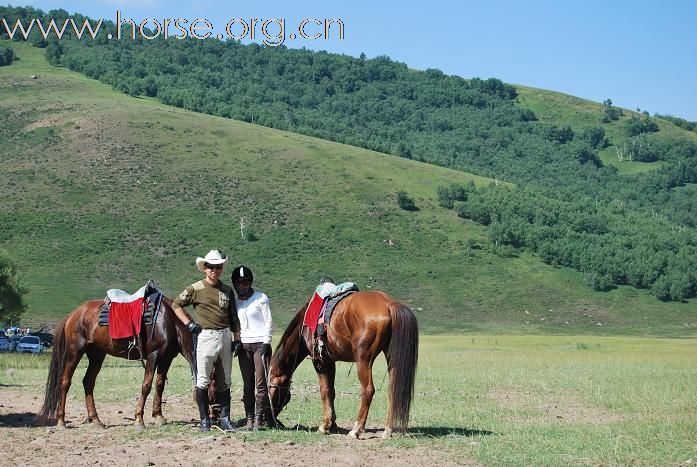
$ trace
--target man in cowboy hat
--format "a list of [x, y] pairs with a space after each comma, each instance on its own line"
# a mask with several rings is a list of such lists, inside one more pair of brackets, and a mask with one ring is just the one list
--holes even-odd
[[[217, 392], [217, 399], [220, 403], [220, 426], [223, 430], [234, 431], [234, 427], [230, 419], [230, 393], [232, 358], [241, 348], [240, 335], [240, 327], [232, 289], [220, 281], [224, 265], [229, 261], [217, 250], [212, 250], [204, 257], [196, 258], [196, 267], [205, 275], [203, 279], [189, 286], [173, 301], [172, 306], [177, 316], [193, 334], [198, 335], [196, 350], [197, 373], [196, 378], [196, 398], [200, 414], [200, 431], [210, 431], [208, 387], [210, 383], [211, 369], [216, 368]], [[183, 308], [190, 305], [196, 310], [197, 321], [193, 321]]]

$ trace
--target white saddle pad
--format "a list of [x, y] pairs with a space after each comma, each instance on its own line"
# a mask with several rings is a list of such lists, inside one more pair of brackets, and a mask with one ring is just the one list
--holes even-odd
[[120, 303], [129, 303], [144, 297], [145, 291], [148, 285], [145, 285], [133, 294], [129, 294], [123, 290], [117, 289], [109, 289], [106, 294], [108, 298], [111, 302]]

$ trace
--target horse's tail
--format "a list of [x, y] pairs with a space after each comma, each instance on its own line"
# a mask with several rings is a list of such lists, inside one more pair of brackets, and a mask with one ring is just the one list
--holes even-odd
[[410, 308], [400, 302], [393, 302], [389, 307], [392, 324], [391, 338], [387, 354], [388, 368], [390, 375], [388, 394], [389, 405], [387, 425], [398, 431], [406, 431], [408, 425], [411, 403], [413, 399], [416, 370], [418, 359], [418, 342], [419, 338], [416, 318]]
[[67, 354], [65, 332], [67, 317], [59, 323], [56, 329], [56, 333], [54, 339], [52, 354], [46, 386], [44, 403], [39, 414], [39, 422], [46, 425], [56, 419], [60, 398], [62, 379], [67, 360]]

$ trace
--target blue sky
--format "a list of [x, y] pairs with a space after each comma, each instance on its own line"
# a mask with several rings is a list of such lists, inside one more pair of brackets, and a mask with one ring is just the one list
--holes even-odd
[[84, 1], [28, 0], [25, 4], [46, 10], [60, 8], [114, 21], [116, 10], [138, 22], [150, 17], [161, 20], [165, 18], [208, 19], [220, 33], [229, 19], [237, 18], [285, 18], [287, 35], [305, 18], [340, 18], [345, 26], [345, 39], [286, 40], [285, 46], [324, 50], [356, 56], [363, 52], [370, 58], [384, 54], [415, 69], [437, 68], [463, 77], [498, 78], [506, 82], [559, 91], [599, 102], [609, 98], [618, 106], [674, 115], [697, 122], [697, 1], [687, 0], [646, 1], [642, 0], [506, 1], [502, 0], [409, 2], [388, 0], [338, 2], [301, 0], [233, 1], [98, 0]]

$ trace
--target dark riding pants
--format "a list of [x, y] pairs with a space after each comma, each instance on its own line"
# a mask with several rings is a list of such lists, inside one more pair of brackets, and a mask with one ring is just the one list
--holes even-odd
[[257, 343], [243, 343], [243, 348], [238, 357], [239, 365], [244, 387], [243, 401], [245, 402], [246, 412], [248, 407], [254, 400], [257, 407], [266, 407], [268, 404], [268, 393], [265, 369], [269, 369], [270, 360], [270, 356], [262, 357], [260, 353], [264, 343], [259, 342]]

